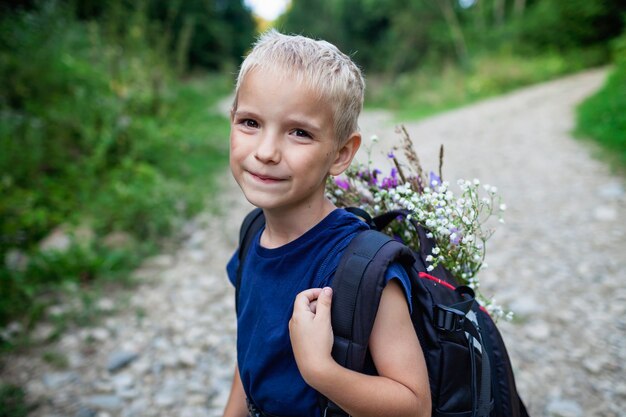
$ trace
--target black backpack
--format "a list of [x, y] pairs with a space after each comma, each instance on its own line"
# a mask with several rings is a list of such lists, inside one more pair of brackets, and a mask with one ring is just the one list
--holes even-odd
[[[384, 286], [384, 274], [391, 263], [397, 262], [404, 266], [411, 280], [413, 309], [411, 317], [427, 363], [432, 402], [432, 417], [528, 417], [526, 409], [517, 392], [510, 360], [501, 336], [489, 314], [478, 305], [471, 288], [458, 285], [452, 276], [441, 265], [427, 273], [425, 258], [432, 251], [433, 241], [427, 237], [426, 229], [413, 221], [420, 243], [420, 254], [380, 231], [397, 218], [409, 214], [404, 211], [391, 211], [373, 219], [362, 209], [347, 208], [368, 223], [370, 229], [357, 235], [344, 251], [332, 282], [333, 298], [331, 317], [334, 335], [333, 358], [344, 367], [360, 372], [375, 375], [376, 370], [368, 350], [369, 340]], [[264, 218], [260, 209], [255, 209], [245, 218], [240, 230], [239, 259], [242, 264], [253, 237], [264, 224]], [[323, 396], [320, 400], [325, 417], [348, 415]], [[236, 303], [238, 299], [241, 276], [241, 267], [238, 272], [236, 286]]]

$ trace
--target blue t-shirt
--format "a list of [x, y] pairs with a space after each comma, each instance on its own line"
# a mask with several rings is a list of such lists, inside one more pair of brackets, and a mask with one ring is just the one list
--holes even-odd
[[[244, 261], [242, 279], [239, 295], [239, 309], [237, 321], [237, 359], [242, 383], [247, 396], [254, 404], [267, 413], [282, 416], [302, 416], [319, 417], [318, 393], [306, 383], [299, 373], [291, 346], [288, 324], [292, 314], [294, 301], [297, 294], [309, 288], [318, 288], [330, 285], [341, 256], [351, 239], [368, 227], [355, 216], [341, 209], [336, 209], [320, 222], [297, 239], [281, 247], [270, 249], [260, 246], [261, 230], [254, 239]], [[393, 278], [400, 279], [410, 305], [410, 285], [408, 276], [400, 264], [391, 264], [386, 274], [387, 281]], [[235, 285], [239, 260], [236, 252], [227, 265], [229, 280]]]

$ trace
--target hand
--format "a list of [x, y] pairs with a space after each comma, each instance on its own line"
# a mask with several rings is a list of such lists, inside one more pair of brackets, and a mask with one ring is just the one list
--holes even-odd
[[306, 382], [313, 386], [312, 382], [317, 374], [323, 371], [327, 365], [334, 362], [331, 355], [333, 340], [330, 311], [332, 299], [332, 291], [331, 287], [309, 289], [298, 294], [295, 300], [293, 313], [289, 325], [290, 336], [294, 354], [299, 370]]

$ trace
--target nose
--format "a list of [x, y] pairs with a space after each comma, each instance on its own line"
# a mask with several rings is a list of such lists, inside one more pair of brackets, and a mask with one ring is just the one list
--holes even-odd
[[280, 140], [278, 135], [274, 133], [265, 131], [260, 135], [258, 144], [256, 150], [255, 154], [255, 158], [260, 161], [267, 164], [277, 164], [280, 160], [280, 149], [279, 142]]

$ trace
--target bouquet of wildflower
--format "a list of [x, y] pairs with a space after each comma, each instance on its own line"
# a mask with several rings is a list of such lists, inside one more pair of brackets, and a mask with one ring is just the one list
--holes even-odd
[[510, 319], [511, 313], [506, 313], [490, 299], [483, 296], [479, 289], [478, 271], [488, 265], [484, 262], [486, 251], [486, 243], [495, 230], [487, 227], [487, 222], [495, 215], [503, 222], [502, 213], [506, 208], [497, 192], [496, 186], [482, 185], [476, 178], [472, 181], [458, 180], [460, 194], [455, 195], [447, 181], [443, 181], [441, 169], [443, 162], [443, 145], [440, 149], [439, 168], [437, 173], [431, 171], [427, 176], [420, 163], [412, 142], [405, 128], [401, 126], [398, 132], [402, 134], [402, 150], [407, 163], [401, 163], [393, 151], [388, 153], [388, 157], [393, 164], [389, 176], [383, 176], [379, 169], [372, 168], [371, 161], [366, 165], [352, 165], [342, 177], [330, 178], [327, 185], [328, 196], [339, 207], [359, 207], [373, 217], [394, 210], [402, 210], [409, 213], [406, 217], [400, 217], [388, 226], [386, 232], [415, 250], [419, 252], [419, 240], [413, 222], [420, 223], [428, 232], [427, 236], [436, 244], [426, 259], [428, 271], [432, 270], [438, 265], [445, 267], [459, 283], [469, 286], [475, 290], [478, 299], [495, 318], [505, 316]]

